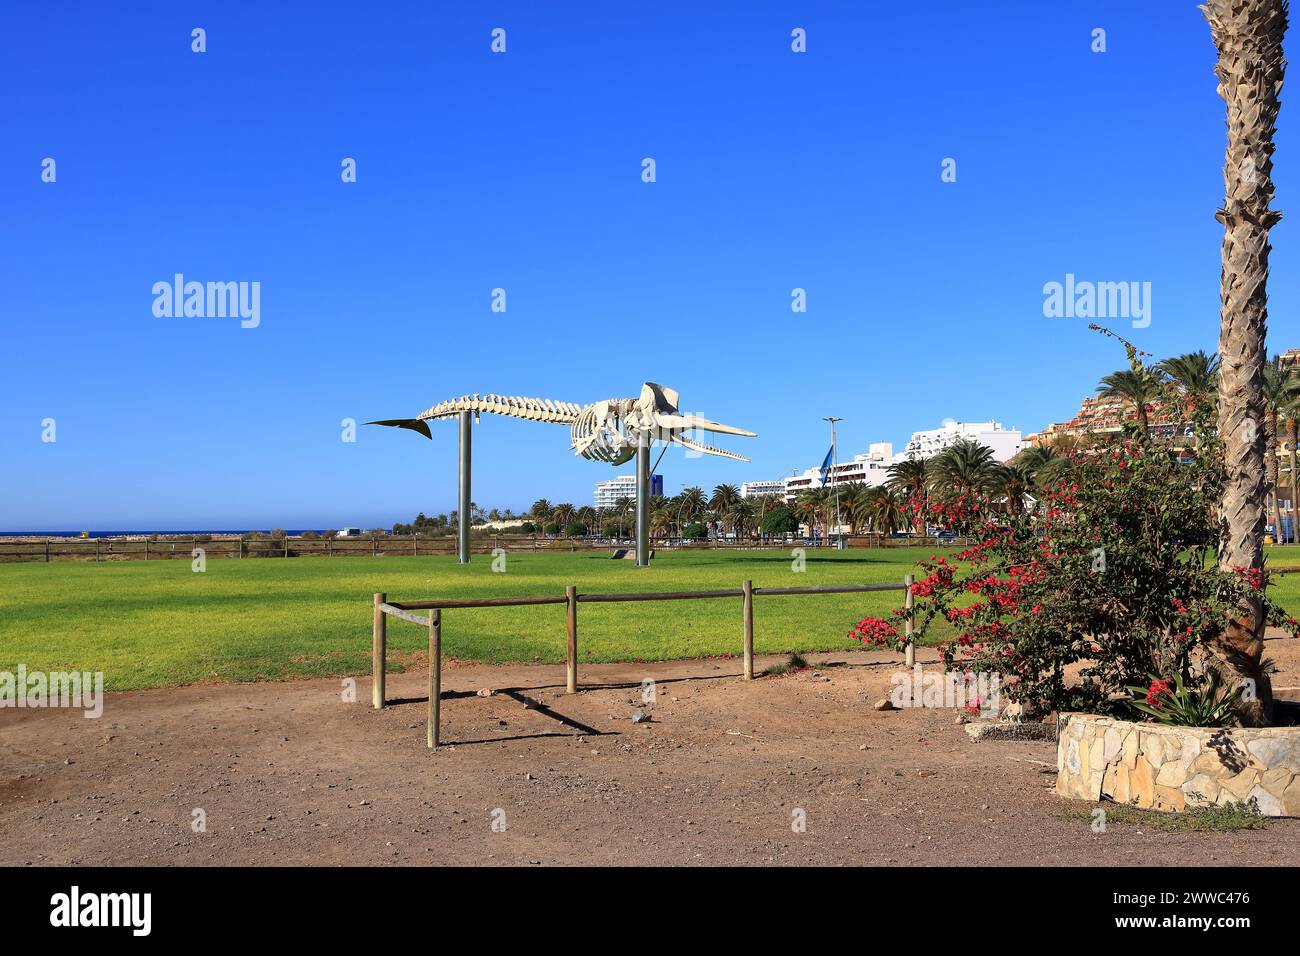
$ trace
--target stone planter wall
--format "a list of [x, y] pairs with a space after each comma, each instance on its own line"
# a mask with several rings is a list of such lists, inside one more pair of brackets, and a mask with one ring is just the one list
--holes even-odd
[[1104, 798], [1144, 808], [1177, 812], [1189, 807], [1221, 805], [1256, 798], [1261, 812], [1269, 816], [1300, 816], [1300, 727], [1214, 729], [1168, 726], [1151, 723], [1137, 723], [1088, 714], [1063, 714], [1059, 721], [1057, 791], [1061, 796], [1094, 801]]

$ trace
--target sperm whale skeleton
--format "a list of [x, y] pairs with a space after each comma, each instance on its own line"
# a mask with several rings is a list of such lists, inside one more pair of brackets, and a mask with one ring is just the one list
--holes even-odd
[[570, 426], [570, 448], [583, 458], [617, 466], [637, 458], [637, 565], [646, 566], [649, 561], [649, 451], [654, 441], [682, 446], [696, 453], [747, 461], [742, 455], [696, 440], [686, 434], [699, 431], [756, 438], [756, 433], [679, 411], [679, 392], [650, 382], [644, 383], [639, 398], [602, 400], [585, 406], [531, 397], [474, 394], [441, 402], [412, 419], [391, 419], [367, 423], [409, 429], [432, 439], [428, 421], [457, 418], [460, 426], [460, 510], [458, 556], [460, 563], [469, 563], [469, 520], [463, 520], [470, 512], [471, 422], [477, 422], [483, 413]]

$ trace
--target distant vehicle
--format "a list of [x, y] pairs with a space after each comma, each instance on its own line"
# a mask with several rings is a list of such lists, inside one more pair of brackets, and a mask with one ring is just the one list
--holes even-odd
[[362, 531], [360, 528], [350, 527], [346, 527], [341, 529], [337, 532], [336, 537], [358, 537], [362, 536]]
[[84, 539], [90, 537], [89, 533], [88, 531], [84, 531], [80, 533], [79, 537]]

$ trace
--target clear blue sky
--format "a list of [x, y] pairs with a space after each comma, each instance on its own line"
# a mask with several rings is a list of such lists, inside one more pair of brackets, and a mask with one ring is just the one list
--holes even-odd
[[[1224, 125], [1208, 28], [1192, 2], [743, 3], [127, 4], [12, 4], [3, 16], [0, 277], [5, 292], [0, 529], [374, 526], [455, 507], [455, 425], [435, 423], [433, 443], [399, 430], [361, 429], [355, 444], [340, 441], [340, 420], [411, 416], [439, 400], [472, 391], [538, 395], [582, 403], [636, 393], [647, 378], [679, 389], [685, 408], [760, 433], [725, 441], [753, 463], [666, 456], [665, 489], [779, 476], [819, 462], [829, 442], [823, 415], [839, 415], [842, 458], [943, 421], [995, 419], [1028, 431], [1068, 418], [1123, 353], [1076, 319], [1044, 319], [1042, 285], [1065, 278], [1153, 283], [1150, 328], [1115, 327], [1158, 356], [1216, 346]], [[572, 456], [566, 428], [485, 417], [476, 434], [476, 502], [523, 509], [538, 497], [589, 504], [593, 482], [616, 471]], [[152, 286], [180, 272], [190, 279], [261, 282], [261, 326], [249, 330], [230, 319], [154, 318]], [[1271, 348], [1299, 345], [1295, 228], [1288, 218], [1273, 233]], [[1278, 209], [1296, 210], [1295, 104], [1284, 103], [1278, 139]], [[791, 288], [807, 289], [808, 313], [791, 313]], [[357, 159], [358, 183], [340, 182], [342, 158]], [[191, 53], [191, 28], [207, 29], [207, 53]], [[492, 28], [507, 29], [507, 53], [489, 51]], [[792, 28], [807, 29], [808, 53], [790, 51]], [[494, 287], [507, 289], [508, 312], [489, 311]], [[1107, 53], [1090, 52], [1092, 28], [1107, 30]], [[943, 158], [957, 159], [958, 182], [940, 182]], [[642, 158], [657, 160], [657, 183], [641, 182]], [[57, 442], [41, 442], [42, 419], [57, 420]], [[41, 182], [43, 158], [57, 160], [57, 182]]]

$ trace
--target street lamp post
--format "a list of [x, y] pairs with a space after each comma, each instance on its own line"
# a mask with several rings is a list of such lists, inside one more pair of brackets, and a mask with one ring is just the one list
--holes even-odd
[[835, 473], [838, 465], [836, 431], [836, 423], [845, 420], [839, 417], [825, 417], [824, 420], [830, 423], [832, 431], [832, 476], [835, 481], [835, 525], [837, 532], [841, 523], [838, 478]]

